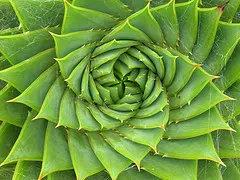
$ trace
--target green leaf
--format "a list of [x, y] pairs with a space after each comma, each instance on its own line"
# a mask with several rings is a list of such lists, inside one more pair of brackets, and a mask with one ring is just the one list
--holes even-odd
[[171, 139], [182, 139], [187, 138], [194, 137], [206, 134], [219, 129], [228, 130], [233, 130], [229, 126], [229, 125], [225, 123], [217, 108], [215, 107], [214, 107], [201, 114], [200, 115], [186, 121], [170, 124], [170, 125], [166, 127], [166, 131], [164, 135], [165, 136]]
[[22, 179], [31, 180], [29, 179], [34, 180], [38, 179], [38, 176], [40, 172], [41, 168], [41, 162], [33, 161], [18, 161], [16, 168], [14, 172], [13, 180], [24, 180]]
[[[101, 105], [103, 104], [103, 102], [102, 98], [101, 98], [98, 90], [94, 80], [91, 74], [89, 74], [89, 84], [90, 92], [92, 96], [93, 102], [98, 104]], [[94, 74], [93, 72], [92, 74]]]
[[88, 108], [87, 109], [87, 104], [83, 101], [79, 99], [76, 102], [76, 111], [77, 117], [79, 121], [79, 125], [80, 125], [79, 129], [85, 129], [89, 131], [96, 131], [101, 129], [100, 125], [96, 120], [91, 114]]
[[135, 47], [138, 49], [150, 58], [156, 69], [157, 73], [157, 74], [161, 80], [164, 76], [165, 72], [164, 62], [163, 64], [162, 56], [160, 56], [155, 52], [146, 46], [144, 46], [140, 45]]
[[22, 127], [27, 117], [28, 111], [28, 107], [22, 104], [16, 103], [11, 103], [6, 101], [8, 101], [15, 97], [19, 95], [19, 93], [16, 89], [9, 85], [5, 86], [0, 92], [0, 117], [1, 121], [6, 122], [12, 124], [16, 126]]
[[121, 55], [118, 60], [119, 60], [124, 63], [130, 68], [133, 69], [142, 68], [146, 68], [146, 66], [140, 61], [136, 58], [132, 56], [128, 55], [130, 54], [125, 53]]
[[219, 104], [218, 107], [224, 119], [227, 121], [227, 120], [235, 118], [235, 116], [239, 115], [240, 113], [240, 95], [239, 91], [240, 85], [240, 80], [237, 80], [231, 87], [227, 89], [226, 93], [233, 98], [234, 98], [234, 101], [224, 101]]
[[231, 120], [232, 121], [229, 121], [230, 126], [237, 132], [229, 131], [218, 131], [214, 132], [213, 137], [217, 151], [218, 152], [220, 157], [223, 158], [239, 158], [240, 156], [240, 125], [235, 120]]
[[90, 111], [92, 115], [98, 122], [101, 126], [102, 130], [103, 128], [106, 129], [111, 129], [117, 127], [121, 125], [121, 122], [118, 120], [108, 116], [99, 110], [97, 106], [93, 104], [88, 104], [89, 111]]
[[224, 11], [221, 17], [221, 20], [227, 22], [232, 22], [233, 19], [235, 14], [236, 14], [238, 9], [240, 5], [240, 1], [236, 0], [232, 0], [230, 1], [229, 1], [224, 9]]
[[110, 175], [113, 180], [116, 180], [117, 176], [125, 169], [131, 164], [131, 161], [126, 158], [118, 153], [118, 152], [114, 150], [111, 146], [107, 144], [101, 135], [100, 135], [96, 132], [91, 132], [87, 134], [89, 135], [90, 143], [92, 147], [94, 152], [100, 161], [106, 169]]
[[122, 124], [123, 122], [124, 121], [131, 118], [131, 117], [135, 116], [136, 112], [137, 111], [123, 112], [115, 110], [112, 109], [107, 107], [108, 106], [98, 106], [98, 107], [102, 112], [110, 117], [114, 118], [121, 121]]
[[[154, 87], [151, 92], [151, 93], [142, 103], [141, 108], [145, 108], [149, 106], [157, 100], [158, 96], [160, 96], [161, 92], [163, 91], [160, 79], [158, 78], [157, 77], [154, 85]], [[144, 94], [146, 92], [147, 88], [145, 88]], [[148, 84], [146, 82], [146, 87], [147, 87]], [[149, 72], [151, 72], [150, 70]]]
[[65, 171], [60, 171], [50, 174], [47, 176], [47, 180], [63, 180], [70, 179], [68, 180], [75, 179], [76, 179], [76, 176], [73, 170], [69, 170]]
[[233, 160], [235, 159], [224, 159], [224, 163], [226, 163], [226, 168], [223, 168], [222, 170], [222, 174], [223, 180], [232, 180], [239, 179], [240, 177], [239, 165], [238, 164], [239, 159]]
[[233, 83], [239, 79], [240, 75], [240, 70], [239, 72], [240, 67], [240, 63], [239, 59], [240, 55], [240, 42], [236, 47], [231, 57], [224, 68], [224, 69], [220, 75], [220, 78], [215, 80], [214, 82], [219, 89], [224, 91], [230, 87]]
[[[148, 71], [148, 76], [147, 81], [145, 85], [145, 89], [144, 92], [143, 97], [142, 97], [145, 102], [146, 99], [150, 99], [148, 100], [152, 99], [151, 96], [152, 93], [153, 95], [153, 89], [155, 93], [156, 92], [155, 89], [157, 86], [160, 87], [160, 91], [161, 91], [161, 83], [158, 78], [157, 79], [155, 75], [152, 71]], [[159, 92], [158, 96], [160, 94]], [[157, 85], [159, 85], [160, 83], [160, 86]]]
[[240, 39], [240, 24], [233, 24], [220, 22], [219, 25], [215, 40], [211, 51], [206, 60], [204, 65], [205, 69], [206, 69], [213, 74], [218, 74], [225, 66], [233, 52], [236, 46]]
[[181, 91], [180, 90], [177, 94], [169, 96], [170, 107], [171, 109], [175, 109], [183, 106], [192, 101], [203, 89], [212, 79], [217, 78], [217, 76], [213, 76], [204, 71], [202, 68], [196, 68], [193, 73], [189, 80], [188, 80], [186, 85], [183, 87]]
[[64, 57], [62, 58], [56, 58], [57, 61], [59, 65], [61, 73], [64, 79], [67, 79], [72, 72], [83, 59], [85, 57], [93, 51], [95, 47], [95, 43], [93, 44], [83, 45], [83, 46], [75, 50]]
[[128, 17], [131, 13], [130, 9], [127, 8], [121, 1], [111, 0], [106, 1], [104, 0], [74, 0], [72, 4], [76, 6], [88, 9], [90, 9], [98, 11], [109, 14], [109, 15], [113, 15], [115, 17], [123, 19]]
[[32, 121], [32, 119], [36, 114], [33, 110], [28, 116], [28, 117], [22, 129], [18, 138], [10, 152], [7, 157], [1, 165], [7, 164], [13, 162], [20, 160], [24, 160], [41, 161], [43, 157], [44, 140], [47, 122], [43, 119], [35, 121]]
[[151, 116], [158, 113], [158, 112], [163, 111], [163, 109], [167, 104], [167, 95], [165, 90], [164, 89], [154, 102], [150, 105], [146, 107], [140, 109], [135, 116], [137, 118], [143, 118]]
[[156, 7], [151, 9], [151, 12], [154, 18], [155, 18], [159, 25], [162, 30], [163, 34], [167, 44], [172, 47], [176, 47], [178, 39], [179, 39], [179, 27], [177, 19], [177, 17], [174, 5], [174, 0], [170, 0], [169, 3], [165, 4], [166, 5]]
[[56, 126], [54, 123], [48, 122], [45, 138], [44, 149], [42, 167], [39, 178], [41, 178], [41, 179], [51, 173], [59, 171], [73, 169], [72, 163], [69, 152], [67, 138], [67, 134], [65, 129], [61, 127], [57, 128], [54, 127]]
[[133, 128], [127, 125], [124, 125], [116, 129], [116, 132], [130, 140], [137, 143], [149, 146], [150, 147], [155, 151], [156, 151], [156, 147], [163, 135], [163, 130], [159, 128], [149, 129], [139, 129]]
[[119, 40], [113, 39], [112, 41], [105, 43], [104, 44], [99, 46], [95, 48], [94, 52], [92, 53], [92, 57], [94, 57], [104, 53], [111, 50], [117, 49], [124, 48], [132, 46], [137, 45], [140, 43], [136, 41], [124, 40]]
[[171, 84], [175, 76], [176, 68], [176, 64], [177, 56], [173, 56], [169, 51], [159, 46], [153, 45], [149, 45], [149, 47], [155, 51], [158, 55], [164, 57], [162, 58], [165, 69], [165, 73], [163, 81], [163, 85], [164, 84], [166, 88], [167, 87]]
[[[17, 127], [13, 125], [6, 123], [2, 123], [0, 127], [0, 153], [1, 151], [0, 158], [0, 163], [2, 163], [9, 153], [14, 144], [17, 139], [18, 136], [20, 132], [20, 128]], [[1, 172], [1, 168], [0, 170]]]
[[101, 84], [95, 81], [95, 84], [98, 91], [98, 94], [96, 95], [100, 95], [99, 97], [107, 104], [113, 104], [113, 99], [112, 99], [110, 90], [109, 90], [101, 85]]
[[63, 1], [59, 0], [49, 0], [51, 1], [43, 0], [28, 1], [24, 0], [12, 0], [10, 1], [17, 15], [22, 27], [26, 31], [40, 29], [47, 27], [53, 27], [61, 24], [63, 17], [64, 8]]
[[102, 171], [98, 173], [87, 178], [86, 180], [111, 180], [111, 178], [109, 174], [108, 174], [106, 170]]
[[[37, 79], [37, 77], [41, 74], [52, 65], [54, 64], [55, 50], [53, 49], [49, 49], [47, 50], [42, 52], [18, 64], [4, 70], [0, 71], [0, 79], [1, 79], [7, 82], [17, 89], [21, 92], [23, 92], [33, 81]], [[38, 65], [41, 64], [41, 66]]]
[[101, 42], [105, 43], [112, 40], [116, 39], [117, 40], [133, 40], [145, 43], [147, 43], [151, 42], [151, 40], [145, 33], [131, 25], [131, 23], [129, 23], [129, 19], [122, 23], [122, 24], [118, 26], [104, 37]]
[[206, 111], [215, 105], [221, 102], [222, 101], [229, 100], [233, 100], [233, 99], [225, 95], [221, 92], [217, 88], [212, 82], [208, 83], [206, 87], [199, 93], [197, 97], [193, 99], [194, 100], [181, 108], [172, 110], [171, 109], [170, 114], [169, 121], [182, 121], [187, 120], [201, 114], [202, 113]]
[[83, 78], [84, 71], [88, 66], [90, 62], [90, 55], [87, 56], [80, 61], [78, 65], [74, 68], [69, 77], [65, 80], [68, 84], [71, 89], [73, 90], [76, 95], [80, 95], [82, 89], [81, 84], [82, 83], [84, 79]]
[[154, 72], [155, 74], [156, 70], [156, 69], [152, 62], [150, 58], [149, 58], [140, 51], [134, 47], [131, 47], [127, 52], [128, 54], [136, 58], [140, 61], [144, 63], [146, 66], [148, 68]]
[[97, 56], [92, 59], [91, 64], [91, 70], [93, 70], [108, 62], [109, 61], [114, 61], [122, 54], [128, 50], [128, 47], [124, 48], [120, 48], [108, 51]]
[[222, 180], [222, 175], [219, 168], [218, 164], [214, 162], [205, 160], [202, 160], [198, 161], [198, 179], [201, 180], [206, 180], [206, 179], [210, 180], [214, 180], [219, 179], [217, 180]]
[[59, 116], [60, 105], [64, 92], [66, 88], [66, 84], [61, 76], [59, 76], [50, 88], [45, 98], [42, 106], [38, 114], [34, 119], [43, 118], [56, 123], [58, 122]]
[[51, 31], [55, 33], [57, 33], [61, 30], [58, 28], [46, 28], [48, 29], [44, 29], [33, 31], [26, 33], [8, 36], [0, 36], [0, 52], [8, 59], [11, 64], [16, 64], [21, 62], [47, 49], [54, 47], [54, 41], [49, 32], [47, 31]]
[[119, 176], [117, 180], [137, 180], [135, 179], [140, 180], [158, 180], [160, 179], [147, 172], [141, 169], [140, 171], [135, 168], [131, 168], [129, 169], [128, 169], [122, 172]]
[[[117, 20], [113, 17], [110, 15], [98, 11], [77, 7], [72, 5], [66, 1], [65, 2], [65, 10], [63, 23], [62, 30], [62, 34], [79, 31], [85, 30], [89, 30], [93, 29], [97, 30], [101, 29], [106, 30], [104, 29], [109, 29], [115, 25], [116, 23], [117, 25]], [[78, 23], [81, 22], [80, 24]]]
[[69, 130], [68, 133], [69, 145], [70, 153], [77, 179], [82, 180], [86, 178], [103, 170], [104, 168], [101, 163], [96, 156], [93, 151], [86, 135], [73, 130]]
[[[40, 110], [41, 107], [48, 91], [58, 76], [58, 67], [56, 63], [55, 64], [45, 71], [21, 94], [15, 98], [10, 101], [11, 102], [17, 102], [25, 104], [35, 110]], [[44, 84], [44, 86], [41, 85]], [[41, 89], [41, 91], [38, 90]]]
[[[146, 7], [130, 16], [131, 17], [128, 17], [129, 22], [131, 25], [145, 33], [148, 37], [152, 39], [152, 41], [158, 44], [162, 45], [163, 43], [163, 35], [158, 23], [154, 18], [150, 11], [149, 3]], [[141, 23], [144, 22], [146, 23]]]
[[212, 138], [210, 134], [206, 135], [204, 135], [192, 138], [176, 140], [161, 140], [157, 146], [157, 152], [165, 157], [168, 157], [182, 159], [206, 159], [210, 160], [223, 164], [221, 160], [218, 156], [215, 150]]
[[[171, 84], [167, 89], [167, 91], [170, 95], [174, 95], [178, 93], [178, 92], [184, 88], [184, 87], [188, 82], [194, 71], [199, 65], [191, 62], [191, 60], [184, 56], [179, 56], [176, 62], [176, 71], [175, 76]], [[176, 55], [178, 55], [177, 53]]]
[[191, 51], [195, 42], [197, 37], [198, 23], [198, 8], [197, 8], [199, 0], [191, 0], [191, 1], [184, 3], [177, 4], [175, 5], [177, 17], [179, 25], [179, 46], [176, 48], [182, 53], [187, 55], [192, 52]]
[[16, 164], [11, 164], [7, 165], [0, 167], [0, 179], [12, 179], [13, 175], [15, 170]]
[[201, 8], [203, 9], [198, 9], [199, 20], [198, 23], [198, 32], [197, 39], [193, 48], [192, 53], [190, 56], [190, 60], [191, 59], [198, 63], [202, 63], [207, 57], [213, 45], [217, 30], [219, 20], [223, 9], [216, 7], [215, 8], [207, 9]]
[[75, 103], [77, 97], [76, 96], [72, 90], [67, 88], [64, 93], [61, 101], [59, 115], [59, 119], [57, 127], [58, 126], [66, 126], [74, 129], [78, 129], [79, 127], [78, 119], [76, 114], [76, 110]]
[[197, 180], [197, 161], [195, 160], [187, 160], [168, 158], [164, 158], [158, 155], [154, 155], [150, 154], [143, 159], [142, 165], [142, 169], [143, 169], [157, 177], [164, 179], [179, 180], [184, 180], [182, 179], [189, 180]]
[[73, 51], [83, 46], [93, 42], [100, 41], [102, 38], [106, 33], [105, 31], [95, 30], [91, 30], [89, 31], [82, 31], [76, 32], [60, 35], [52, 33], [51, 33], [54, 39], [56, 48], [56, 54], [58, 58], [62, 58]]
[[111, 130], [107, 131], [104, 131], [101, 133], [106, 140], [114, 149], [125, 157], [129, 159], [136, 164], [139, 169], [140, 169], [140, 164], [141, 160], [145, 157], [150, 150], [150, 147], [145, 146], [141, 144], [136, 143], [126, 139], [123, 138], [125, 137], [122, 137], [117, 133]]
[[146, 6], [149, 1], [150, 0], [121, 0], [124, 4], [134, 12], [138, 11]]
[[166, 107], [164, 108], [162, 113], [160, 110], [160, 112], [152, 116], [147, 117], [143, 118], [135, 118], [135, 117], [130, 119], [127, 123], [134, 127], [139, 128], [145, 128], [149, 129], [154, 128], [160, 128], [165, 129], [165, 127], [168, 121], [169, 115], [169, 108], [168, 106], [164, 106]]
[[1, 17], [0, 22], [0, 30], [5, 29], [11, 28], [19, 26], [19, 23], [16, 15], [9, 1], [1, 1], [0, 6]]

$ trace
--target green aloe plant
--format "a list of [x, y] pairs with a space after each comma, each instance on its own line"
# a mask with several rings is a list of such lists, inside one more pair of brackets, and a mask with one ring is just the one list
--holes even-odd
[[71, 1], [53, 0], [1, 0], [0, 5], [0, 146], [0, 180], [33, 180], [37, 179], [54, 180], [104, 180], [108, 179], [119, 180], [153, 180], [157, 179], [170, 180], [231, 180], [240, 179], [240, 167], [239, 163], [240, 153], [240, 51], [240, 0], [211, 0], [189, 0], [75, 0]]

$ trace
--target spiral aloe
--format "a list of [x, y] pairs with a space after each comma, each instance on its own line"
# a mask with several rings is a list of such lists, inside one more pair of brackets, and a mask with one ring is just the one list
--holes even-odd
[[131, 179], [198, 180], [214, 179], [240, 179], [239, 159], [240, 155], [240, 127], [239, 123], [240, 107], [240, 46], [239, 42], [240, 38], [240, 0], [227, 1], [223, 0], [207, 1], [165, 0], [75, 0], [71, 1], [53, 0], [12, 0], [0, 2], [1, 21], [0, 40], [0, 117], [0, 179], [26, 180], [45, 179], [49, 180], [100, 179], [126, 180]]

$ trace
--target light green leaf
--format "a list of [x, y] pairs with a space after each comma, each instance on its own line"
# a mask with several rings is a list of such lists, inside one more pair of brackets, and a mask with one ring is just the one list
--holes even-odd
[[46, 28], [48, 29], [44, 29], [33, 31], [26, 33], [8, 36], [0, 36], [0, 52], [8, 59], [11, 64], [16, 64], [21, 62], [47, 49], [54, 47], [54, 41], [49, 32], [47, 31], [55, 32], [53, 33], [57, 33], [61, 30], [58, 28]]
[[156, 151], [156, 147], [163, 135], [163, 130], [159, 128], [149, 129], [139, 129], [133, 128], [127, 125], [124, 125], [116, 129], [116, 132], [130, 140], [137, 143], [149, 146], [150, 147], [155, 151]]
[[44, 118], [50, 121], [57, 123], [59, 118], [59, 113], [61, 100], [63, 95], [66, 88], [66, 84], [61, 76], [59, 76], [50, 88], [49, 91], [48, 91], [42, 106], [38, 114], [34, 119], [40, 118]]
[[13, 125], [6, 123], [2, 123], [0, 127], [0, 150], [1, 154], [0, 155], [0, 163], [2, 163], [9, 153], [14, 144], [17, 139], [18, 136], [20, 132], [20, 128], [17, 127]]
[[59, 119], [57, 127], [58, 126], [66, 126], [74, 129], [78, 129], [79, 127], [78, 119], [77, 119], [75, 103], [76, 99], [76, 96], [73, 91], [67, 88], [64, 93], [61, 101], [59, 115]]
[[76, 102], [76, 111], [77, 117], [79, 121], [79, 125], [80, 125], [79, 129], [85, 129], [89, 131], [96, 131], [101, 129], [100, 125], [96, 120], [91, 114], [88, 108], [87, 109], [87, 104], [81, 100], [79, 98]]
[[102, 38], [106, 33], [105, 31], [95, 30], [92, 30], [88, 31], [80, 31], [66, 34], [60, 35], [52, 33], [51, 34], [53, 37], [55, 42], [56, 50], [56, 54], [58, 58], [62, 58], [73, 51], [83, 46], [93, 42], [100, 41]]
[[[58, 67], [56, 63], [55, 64], [45, 71], [21, 94], [15, 98], [10, 101], [11, 102], [17, 102], [25, 104], [35, 110], [40, 110], [41, 107], [48, 91], [58, 76]], [[38, 90], [41, 89], [41, 91]]]
[[20, 160], [24, 160], [41, 161], [43, 157], [44, 140], [47, 122], [43, 119], [35, 121], [32, 121], [33, 117], [37, 114], [33, 111], [28, 115], [28, 117], [22, 129], [18, 138], [10, 152], [7, 157], [1, 165], [7, 164], [13, 162]]
[[233, 24], [220, 22], [214, 43], [212, 49], [210, 53], [205, 61], [204, 67], [211, 73], [216, 75], [217, 74], [224, 68], [235, 48], [240, 39], [240, 24]]
[[140, 170], [140, 164], [141, 160], [145, 157], [150, 150], [150, 147], [140, 144], [133, 142], [122, 137], [117, 133], [111, 130], [107, 131], [104, 131], [101, 133], [106, 140], [114, 149], [125, 157], [129, 159], [137, 165]]
[[[33, 81], [37, 79], [37, 77], [50, 67], [50, 66], [54, 64], [55, 50], [53, 49], [49, 49], [47, 50], [42, 52], [18, 64], [10, 67], [1, 71], [0, 72], [0, 79], [1, 79], [7, 82], [17, 89], [21, 92], [23, 92]], [[41, 66], [38, 65], [41, 64]]]
[[151, 12], [154, 18], [155, 18], [159, 25], [162, 30], [163, 34], [167, 44], [172, 47], [176, 47], [178, 39], [179, 39], [179, 27], [177, 19], [177, 17], [174, 5], [174, 0], [170, 0], [167, 4], [153, 8], [152, 7]]
[[69, 130], [68, 133], [69, 145], [70, 153], [77, 179], [82, 180], [86, 178], [103, 170], [104, 168], [101, 163], [96, 156], [93, 151], [86, 135], [73, 130]]
[[[130, 16], [131, 17], [128, 17], [129, 22], [131, 25], [145, 33], [148, 37], [152, 39], [152, 41], [158, 44], [162, 45], [163, 43], [163, 35], [158, 23], [154, 18], [150, 11], [149, 3], [146, 7]], [[144, 22], [146, 23], [141, 23]]]
[[199, 93], [197, 97], [193, 99], [193, 101], [186, 105], [181, 108], [172, 110], [170, 111], [170, 115], [169, 120], [172, 121], [182, 121], [187, 120], [201, 114], [217, 104], [223, 101], [228, 100], [233, 100], [233, 99], [223, 94], [214, 84], [210, 82], [211, 83], [208, 83], [206, 87]]
[[146, 43], [150, 43], [151, 41], [151, 40], [145, 33], [131, 25], [131, 23], [129, 23], [129, 20], [124, 21], [122, 24], [118, 26], [104, 37], [101, 42], [105, 43], [112, 40], [116, 39], [117, 40], [132, 40], [141, 42]]
[[49, 122], [48, 123], [46, 131], [44, 147], [44, 151], [42, 163], [42, 167], [39, 178], [41, 178], [41, 179], [51, 173], [64, 170], [68, 170], [73, 168], [68, 147], [67, 136], [66, 130], [63, 127], [55, 128], [56, 124]]
[[109, 15], [113, 15], [115, 17], [123, 19], [128, 17], [131, 13], [131, 10], [126, 7], [121, 1], [117, 0], [107, 0], [109, 1], [101, 0], [74, 0], [72, 4], [76, 6], [81, 7], [98, 11], [109, 14]]
[[104, 29], [109, 29], [114, 26], [117, 22], [115, 18], [110, 15], [97, 11], [78, 7], [71, 5], [69, 2], [65, 1], [65, 10], [63, 23], [62, 28], [62, 34], [79, 31], [85, 30], [89, 30], [93, 29], [97, 30], [101, 29], [106, 30]]
[[200, 115], [186, 121], [181, 122], [177, 123], [173, 123], [168, 126], [167, 125], [166, 131], [164, 135], [165, 136], [172, 139], [182, 139], [187, 138], [194, 137], [206, 134], [219, 129], [228, 130], [232, 130], [230, 126], [224, 122], [224, 121], [221, 115], [216, 107], [214, 107], [201, 114]]
[[176, 11], [177, 16], [179, 25], [179, 46], [176, 48], [182, 53], [188, 55], [191, 51], [195, 42], [197, 37], [198, 23], [198, 8], [197, 8], [199, 0], [191, 0], [191, 1], [184, 3], [177, 4], [175, 5]]
[[128, 169], [122, 172], [119, 176], [117, 180], [137, 180], [135, 179], [140, 180], [161, 180], [155, 176], [154, 176], [151, 174], [141, 169], [139, 173], [139, 170], [136, 168], [131, 168], [129, 169]]
[[24, 180], [22, 179], [29, 180], [37, 180], [41, 169], [41, 162], [33, 161], [18, 161], [15, 171], [14, 170], [14, 175], [12, 180]]
[[202, 160], [198, 161], [198, 179], [201, 180], [214, 180], [219, 179], [217, 180], [222, 180], [222, 176], [220, 170], [220, 169], [217, 163], [210, 161], [205, 160]]
[[19, 95], [19, 93], [16, 89], [9, 85], [6, 85], [0, 92], [0, 117], [1, 121], [6, 122], [12, 124], [16, 126], [22, 127], [27, 117], [28, 111], [29, 110], [28, 107], [22, 104], [16, 103], [11, 103], [6, 101], [8, 101], [15, 97]]
[[206, 135], [204, 135], [192, 138], [177, 140], [161, 140], [157, 146], [157, 151], [162, 155], [165, 157], [168, 157], [182, 159], [194, 159], [192, 160], [199, 159], [205, 159], [214, 161], [224, 165], [215, 150], [212, 138], [210, 134]]
[[89, 135], [90, 143], [92, 147], [94, 152], [100, 161], [106, 169], [110, 175], [113, 180], [116, 180], [117, 176], [132, 163], [132, 162], [120, 154], [116, 151], [108, 144], [106, 142], [101, 135], [100, 135], [96, 132], [91, 132], [87, 134]]
[[17, 15], [22, 27], [26, 31], [40, 29], [47, 27], [53, 27], [61, 24], [63, 17], [64, 8], [63, 1], [59, 0], [36, 0], [32, 1], [20, 0], [12, 0], [10, 1]]
[[217, 30], [219, 20], [223, 9], [217, 7], [209, 9], [210, 8], [204, 8], [198, 9], [199, 20], [198, 23], [198, 32], [197, 39], [193, 48], [192, 53], [190, 56], [190, 60], [191, 59], [198, 63], [202, 63], [207, 57], [213, 45]]
[[83, 46], [75, 50], [64, 57], [62, 58], [56, 58], [57, 61], [59, 65], [61, 73], [64, 79], [67, 79], [76, 66], [83, 60], [84, 56], [85, 57], [93, 51], [95, 47], [95, 43], [91, 44], [89, 44], [85, 46]]
[[158, 177], [163, 179], [176, 180], [197, 180], [197, 161], [195, 160], [187, 160], [168, 158], [164, 158], [158, 155], [154, 155], [150, 154], [143, 159], [142, 164], [142, 168], [148, 172]]

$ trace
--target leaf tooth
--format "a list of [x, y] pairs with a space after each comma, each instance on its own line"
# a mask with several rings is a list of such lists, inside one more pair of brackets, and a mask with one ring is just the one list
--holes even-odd
[[162, 155], [163, 159], [165, 157], [170, 157], [166, 154]]
[[225, 6], [226, 8], [226, 5], [231, 1], [229, 0], [228, 1], [221, 5], [217, 6], [217, 8], [221, 10], [223, 13]]
[[165, 125], [161, 125], [160, 128], [164, 130], [162, 131], [166, 131]]
[[157, 153], [157, 145], [154, 145], [152, 148], [155, 153]]

